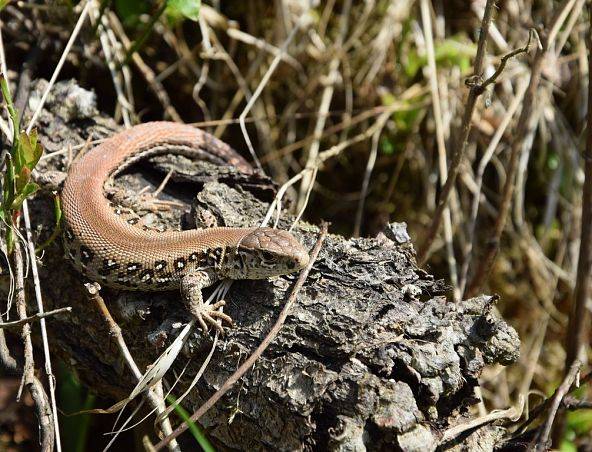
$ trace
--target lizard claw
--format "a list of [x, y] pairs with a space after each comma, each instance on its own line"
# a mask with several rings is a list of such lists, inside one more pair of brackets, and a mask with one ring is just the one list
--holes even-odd
[[203, 331], [207, 333], [208, 329], [208, 323], [223, 335], [224, 330], [221, 324], [217, 323], [217, 319], [232, 325], [232, 318], [218, 309], [227, 303], [223, 300], [210, 304], [204, 303], [201, 291], [203, 287], [206, 287], [212, 284], [213, 276], [205, 271], [185, 275], [181, 280], [181, 293], [184, 301], [190, 313], [200, 324]]
[[217, 309], [225, 305], [225, 301], [221, 300], [211, 305], [202, 304], [198, 306], [193, 306], [190, 313], [196, 318], [204, 332], [208, 332], [208, 323], [223, 335], [224, 333], [224, 329], [222, 325], [215, 320], [219, 318], [222, 322], [226, 322], [231, 325], [233, 324], [232, 318], [226, 314]]

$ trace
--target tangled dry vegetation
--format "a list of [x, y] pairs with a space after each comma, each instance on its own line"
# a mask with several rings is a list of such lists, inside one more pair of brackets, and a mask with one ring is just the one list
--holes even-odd
[[[576, 348], [566, 349], [568, 332], [578, 328], [568, 319], [578, 284], [587, 287], [578, 270], [586, 132], [589, 16], [584, 0], [546, 1], [377, 0], [308, 2], [303, 0], [224, 2], [214, 1], [202, 5], [197, 22], [163, 14], [154, 21], [159, 5], [148, 2], [29, 3], [14, 0], [2, 12], [2, 31], [8, 78], [16, 88], [15, 106], [22, 111], [31, 77], [49, 79], [77, 21], [84, 14], [80, 36], [66, 54], [60, 79], [75, 77], [83, 87], [96, 91], [99, 107], [127, 126], [161, 118], [197, 124], [251, 155], [276, 182], [286, 185], [292, 211], [310, 221], [330, 220], [333, 231], [348, 235], [374, 236], [390, 221], [406, 222], [423, 264], [437, 276], [449, 282], [452, 302], [476, 293], [498, 293], [500, 314], [518, 331], [523, 345], [520, 361], [511, 367], [490, 368], [482, 375], [481, 414], [518, 405], [522, 397], [528, 400], [523, 412], [552, 394], [566, 375], [566, 353], [578, 355]], [[586, 438], [592, 424], [589, 414], [574, 410], [563, 420], [564, 446], [590, 444]], [[485, 7], [492, 13], [486, 45], [477, 46]], [[451, 174], [458, 175], [446, 190], [442, 187]], [[586, 385], [578, 395], [585, 400], [590, 391]], [[1, 128], [9, 128], [5, 116]]]

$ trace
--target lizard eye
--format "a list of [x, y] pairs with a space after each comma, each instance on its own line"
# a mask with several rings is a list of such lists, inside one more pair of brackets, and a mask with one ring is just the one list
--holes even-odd
[[270, 261], [274, 259], [274, 254], [268, 251], [263, 251], [262, 254], [262, 258], [263, 256], [264, 260]]

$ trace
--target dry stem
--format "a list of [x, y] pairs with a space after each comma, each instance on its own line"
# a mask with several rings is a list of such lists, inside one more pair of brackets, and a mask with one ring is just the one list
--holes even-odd
[[[446, 207], [457, 177], [467, 147], [469, 134], [471, 129], [472, 116], [475, 108], [477, 99], [482, 92], [478, 85], [471, 85], [462, 121], [460, 142], [461, 146], [456, 148], [452, 158], [448, 176], [441, 192], [437, 207], [425, 238], [422, 244], [419, 248], [417, 258], [420, 265], [424, 264], [431, 246], [442, 222], [444, 211]], [[483, 71], [483, 63], [486, 50], [487, 39], [489, 27], [492, 21], [495, 4], [495, 0], [487, 0], [485, 8], [474, 66], [474, 74], [479, 77]]]
[[[592, 69], [592, 32], [588, 29], [588, 58], [589, 64], [588, 77], [588, 99], [586, 148], [583, 156], [585, 163], [585, 181], [583, 186], [581, 224], [581, 235], [576, 282], [567, 331], [566, 358], [566, 370], [575, 359], [584, 359], [584, 347], [588, 344], [589, 326], [589, 311], [586, 305], [589, 297], [589, 293], [592, 265], [592, 141]], [[589, 7], [590, 25], [592, 27], [592, 8]]]
[[[28, 389], [34, 402], [39, 422], [39, 431], [41, 450], [46, 451], [52, 451], [54, 447], [55, 438], [53, 415], [48, 398], [42, 385], [34, 374], [34, 364], [33, 347], [31, 337], [31, 327], [29, 323], [23, 323], [21, 335], [24, 347], [24, 362], [21, 385], [17, 399], [21, 397], [20, 396], [23, 386]], [[24, 268], [22, 254], [21, 242], [16, 240], [12, 258], [16, 281], [15, 301], [18, 315], [21, 320], [27, 318], [24, 281]]]
[[[103, 299], [99, 294], [100, 286], [96, 283], [86, 284], [89, 299], [96, 305], [98, 310], [109, 329], [110, 336], [114, 337], [128, 367], [132, 372], [138, 381], [142, 378], [142, 374], [130, 353], [122, 334], [121, 329], [111, 315]], [[149, 402], [159, 415], [164, 411], [164, 401], [156, 395], [151, 388], [146, 393]], [[159, 419], [159, 424], [162, 431], [165, 435], [169, 435], [172, 431], [172, 427], [168, 418]], [[169, 450], [174, 451], [179, 450], [178, 445], [175, 440], [168, 444]]]
[[479, 259], [478, 267], [468, 287], [466, 295], [471, 296], [479, 291], [490, 270], [499, 250], [501, 236], [505, 227], [511, 204], [512, 197], [514, 190], [516, 174], [518, 169], [519, 157], [525, 138], [528, 134], [531, 117], [533, 113], [537, 94], [546, 55], [557, 33], [553, 31], [559, 29], [573, 4], [572, 0], [566, 0], [557, 10], [551, 22], [549, 35], [542, 40], [542, 48], [538, 47], [532, 66], [530, 81], [524, 100], [522, 110], [518, 122], [518, 127], [514, 135], [507, 171], [506, 179], [502, 191], [502, 197], [492, 236], [488, 242], [488, 246], [483, 257]]

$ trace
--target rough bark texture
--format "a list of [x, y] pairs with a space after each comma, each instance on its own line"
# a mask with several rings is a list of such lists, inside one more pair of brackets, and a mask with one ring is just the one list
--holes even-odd
[[[484, 295], [456, 304], [447, 301], [447, 285], [418, 268], [404, 224], [394, 224], [379, 238], [348, 239], [329, 235], [293, 310], [276, 340], [239, 384], [201, 420], [218, 446], [246, 450], [315, 448], [321, 450], [430, 450], [460, 446], [438, 443], [443, 430], [466, 419], [467, 407], [476, 402], [473, 393], [483, 366], [494, 363], [511, 364], [518, 358], [519, 340], [515, 331], [493, 313], [494, 297]], [[180, 157], [160, 157], [133, 168], [117, 179], [117, 186], [133, 192], [147, 185], [156, 188], [172, 164], [177, 174], [159, 199], [174, 199], [181, 205], [165, 212], [140, 212], [147, 224], [186, 228], [195, 225], [194, 216], [218, 219], [218, 224], [232, 226], [258, 225], [276, 188], [266, 177], [237, 175], [233, 171], [208, 168]], [[98, 314], [86, 300], [82, 277], [68, 265], [58, 241], [45, 252], [40, 267], [46, 309], [72, 305], [73, 313], [49, 320], [51, 349], [66, 358], [86, 384], [101, 394], [123, 399], [134, 383]], [[195, 409], [220, 385], [255, 348], [272, 325], [297, 276], [290, 276], [268, 281], [234, 282], [227, 296], [227, 312], [237, 323], [219, 344], [210, 364], [186, 406]], [[93, 95], [71, 82], [59, 83], [39, 121], [39, 129], [46, 152], [66, 151], [42, 162], [39, 177], [47, 187], [59, 184], [64, 169], [78, 151], [68, 152], [68, 147], [104, 137], [118, 129], [113, 120], [95, 112]], [[188, 317], [176, 292], [150, 294], [104, 290], [102, 294], [123, 330], [129, 348], [141, 368], [151, 363], [170, 343]], [[211, 346], [211, 338], [196, 330], [175, 365], [177, 372], [190, 362], [177, 393], [191, 380]], [[40, 241], [53, 229], [52, 200], [41, 194], [30, 204]], [[466, 447], [493, 448], [502, 429], [490, 426], [458, 440]], [[294, 231], [311, 248], [319, 229], [302, 222]], [[32, 108], [42, 87], [40, 82], [29, 101]], [[279, 227], [290, 225], [284, 218]]]

